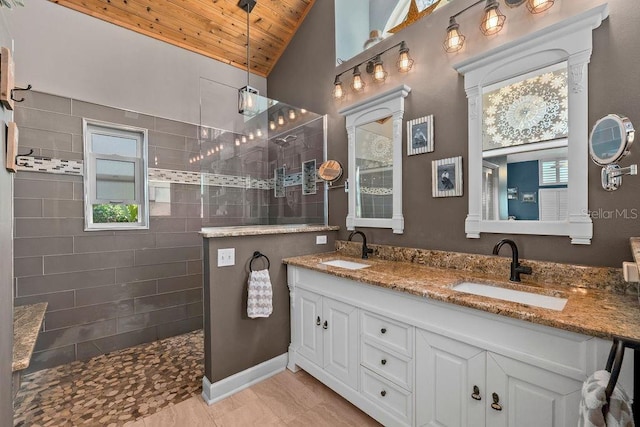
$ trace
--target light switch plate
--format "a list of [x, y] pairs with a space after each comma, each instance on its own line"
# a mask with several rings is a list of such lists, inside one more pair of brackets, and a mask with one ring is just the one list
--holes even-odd
[[231, 266], [235, 265], [235, 248], [228, 248], [224, 249], [218, 249], [218, 260], [217, 267]]
[[316, 244], [318, 245], [323, 244], [327, 244], [327, 236], [325, 235], [320, 235], [316, 236]]

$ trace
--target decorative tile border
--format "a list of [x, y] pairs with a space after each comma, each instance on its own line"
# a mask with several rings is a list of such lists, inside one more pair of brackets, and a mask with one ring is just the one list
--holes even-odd
[[393, 192], [392, 188], [376, 187], [361, 187], [360, 189], [360, 193], [362, 194], [373, 195], [391, 195], [394, 193]]
[[[148, 168], [148, 177], [150, 181], [197, 185], [204, 183], [206, 185], [236, 188], [270, 190], [274, 189], [275, 185], [274, 179], [262, 179], [243, 176], [204, 173], [198, 172], [171, 170], [155, 168]], [[80, 176], [83, 176], [83, 161], [65, 160], [49, 158], [38, 158], [30, 156], [18, 156], [17, 161], [18, 170]], [[284, 176], [284, 187], [302, 185], [302, 173], [298, 172]]]

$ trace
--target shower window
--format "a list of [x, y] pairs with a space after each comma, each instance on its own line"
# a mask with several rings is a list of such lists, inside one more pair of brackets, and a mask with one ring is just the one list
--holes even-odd
[[146, 174], [147, 130], [98, 122], [84, 120], [85, 171], [84, 175], [85, 197], [85, 230], [132, 229], [148, 228], [148, 199], [145, 180]]

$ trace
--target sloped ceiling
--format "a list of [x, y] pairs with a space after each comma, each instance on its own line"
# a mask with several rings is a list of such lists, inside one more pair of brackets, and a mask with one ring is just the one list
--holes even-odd
[[[246, 70], [246, 42], [247, 20], [246, 11], [238, 6], [238, 0], [48, 0], [55, 3], [117, 25]], [[250, 15], [250, 66], [252, 73], [266, 77], [272, 69], [312, 6], [315, 0], [259, 0]]]

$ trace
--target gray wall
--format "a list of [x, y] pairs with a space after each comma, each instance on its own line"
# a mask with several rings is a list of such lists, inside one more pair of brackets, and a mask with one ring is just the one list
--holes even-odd
[[[463, 155], [464, 181], [468, 182], [466, 161], [467, 151], [467, 102], [462, 79], [451, 66], [458, 61], [545, 26], [603, 1], [559, 1], [547, 14], [532, 17], [524, 7], [503, 10], [509, 16], [504, 32], [492, 38], [481, 37], [477, 28], [481, 6], [466, 12], [458, 20], [467, 38], [467, 46], [459, 55], [447, 55], [441, 47], [449, 17], [472, 1], [460, 0], [451, 3], [381, 43], [379, 49], [406, 39], [416, 63], [409, 74], [401, 75], [394, 69], [395, 54], [385, 55], [390, 75], [386, 84], [381, 86], [369, 84], [363, 98], [403, 82], [413, 89], [406, 101], [405, 120], [431, 114], [435, 116], [435, 152], [403, 158], [403, 208], [405, 220], [405, 234], [395, 235], [389, 230], [365, 229], [372, 243], [489, 254], [494, 243], [504, 236], [484, 233], [481, 239], [465, 239], [464, 225], [468, 204], [466, 185], [463, 197], [435, 199], [431, 197], [431, 160]], [[328, 155], [347, 165], [347, 138], [344, 119], [336, 111], [354, 101], [352, 94], [343, 104], [331, 99], [332, 84], [336, 73], [366, 58], [361, 55], [336, 69], [333, 38], [334, 6], [332, 1], [322, 1], [315, 4], [267, 80], [271, 97], [296, 105], [305, 105], [313, 111], [328, 114]], [[634, 0], [609, 0], [610, 18], [594, 31], [593, 54], [589, 68], [589, 126], [602, 116], [614, 112], [625, 114], [640, 127], [640, 87], [636, 78], [640, 63], [640, 49], [634, 23], [640, 21], [640, 10]], [[594, 237], [590, 246], [571, 245], [568, 237], [514, 236], [524, 258], [603, 266], [619, 266], [623, 260], [631, 260], [628, 238], [640, 234], [638, 219], [593, 217]], [[589, 169], [589, 207], [590, 211], [633, 209], [640, 214], [640, 177], [625, 177], [621, 190], [609, 194], [600, 187], [600, 169], [590, 162]], [[344, 227], [347, 213], [347, 196], [342, 190], [332, 190], [329, 199], [329, 223]], [[636, 146], [622, 164], [640, 163], [640, 151]], [[341, 229], [340, 238], [345, 239], [348, 231]], [[343, 81], [350, 81], [348, 72]]]
[[[12, 113], [0, 106], [0, 157], [1, 161], [0, 170], [0, 195], [3, 199], [0, 203], [0, 254], [3, 254], [0, 258], [0, 385], [0, 426], [12, 426], [13, 408], [12, 402], [13, 398], [11, 385], [12, 379], [13, 317], [13, 288], [12, 255], [13, 251], [12, 238], [13, 206], [12, 194], [13, 190], [13, 176], [5, 169], [4, 164], [6, 156], [6, 123], [12, 120]], [[6, 29], [6, 8], [0, 8], [0, 45], [11, 49], [11, 38]]]
[[[334, 251], [336, 231], [326, 232], [299, 233], [272, 235], [214, 238], [205, 240], [205, 258], [208, 262], [205, 271], [205, 375], [212, 383], [220, 380], [287, 352], [290, 341], [290, 329], [289, 290], [287, 285], [286, 266], [281, 262], [283, 258], [314, 253]], [[269, 258], [271, 267], [269, 271], [273, 290], [273, 312], [269, 318], [252, 319], [248, 318], [246, 309], [249, 262], [254, 251], [259, 251]], [[236, 265], [227, 267], [217, 267], [217, 250], [221, 248], [235, 248]], [[315, 245], [317, 235], [326, 235], [328, 242], [322, 245]], [[257, 269], [266, 268], [261, 260], [256, 260], [253, 266]]]
[[[202, 328], [202, 291], [200, 193], [200, 185], [171, 184], [171, 206], [162, 213], [169, 216], [154, 216], [153, 203], [149, 230], [85, 232], [83, 214], [83, 178], [78, 176], [19, 171], [15, 181], [15, 247], [16, 305], [47, 301], [49, 305], [29, 371], [92, 357], [118, 349]], [[33, 148], [34, 154], [69, 160], [83, 159], [81, 117], [148, 128], [150, 167], [183, 170], [199, 168], [188, 163], [191, 153], [198, 150], [196, 126], [36, 92], [28, 92], [26, 101], [16, 108], [15, 115], [20, 131], [20, 154]]]

